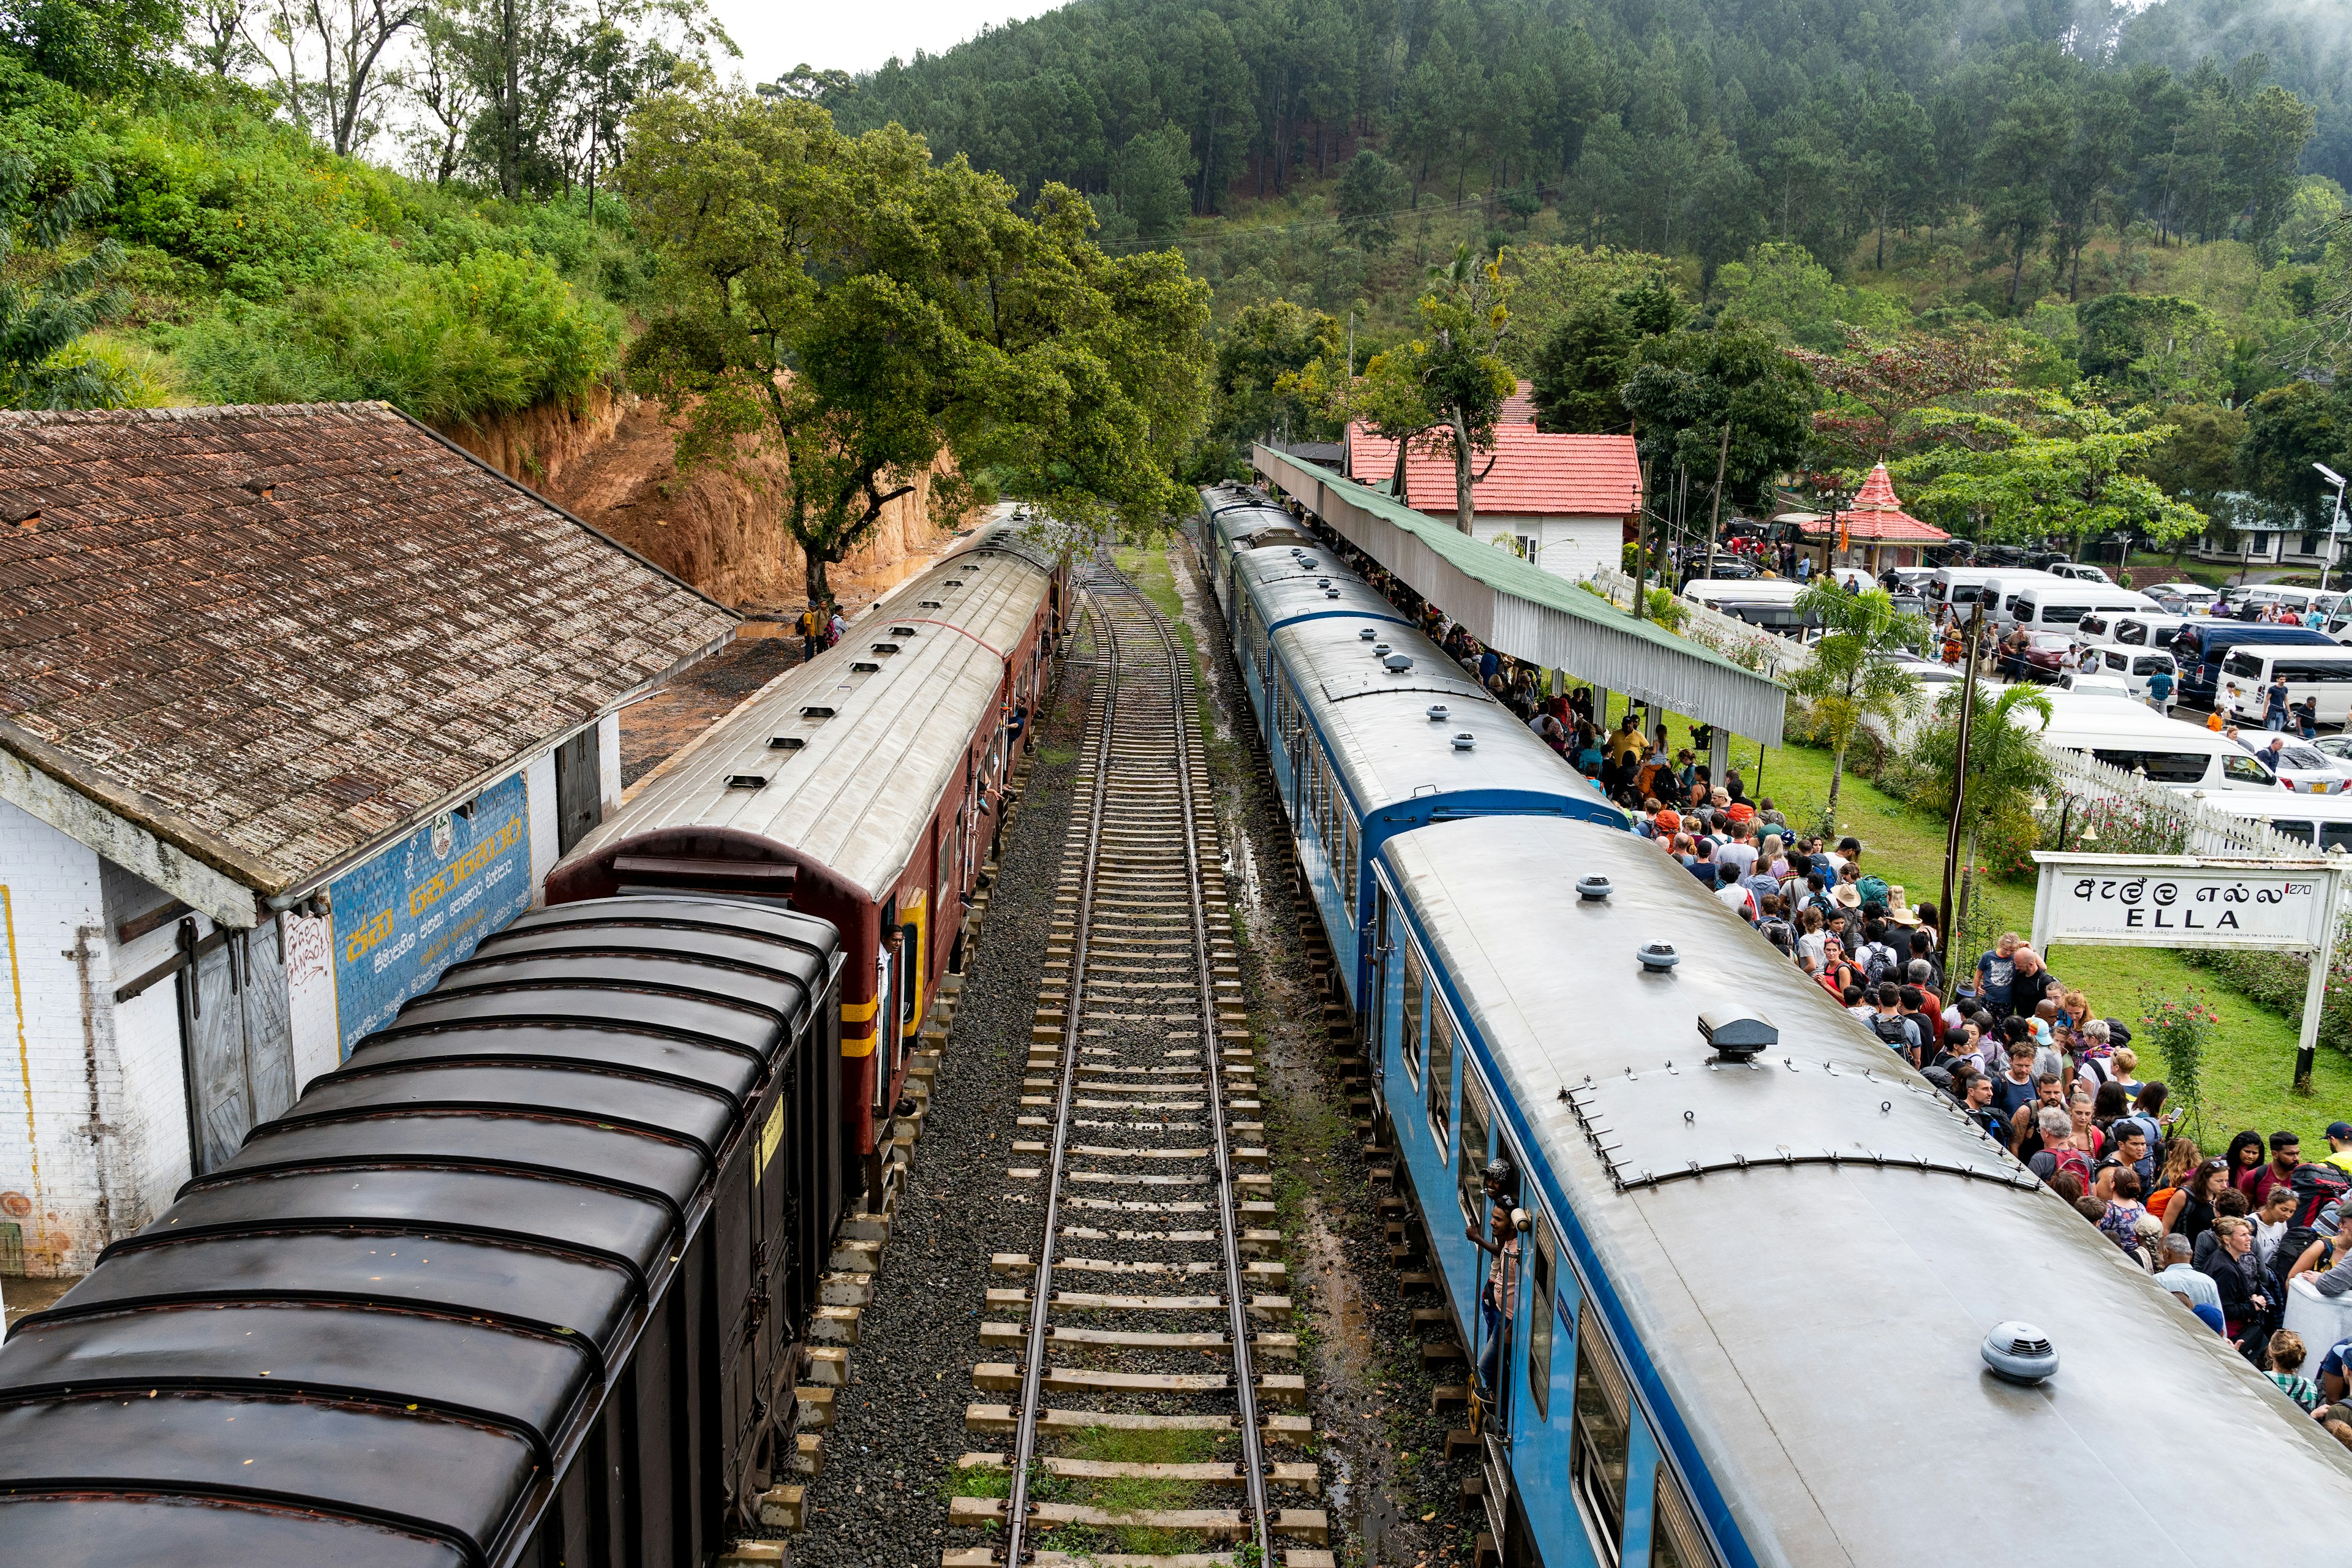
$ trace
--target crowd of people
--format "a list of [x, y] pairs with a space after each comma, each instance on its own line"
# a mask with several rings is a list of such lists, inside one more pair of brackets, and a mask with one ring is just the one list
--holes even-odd
[[1585, 689], [1544, 695], [1537, 669], [1488, 648], [1354, 551], [1354, 564], [1483, 686], [1629, 812], [1634, 831], [1657, 845], [1953, 1102], [1986, 1139], [2019, 1161], [2103, 1237], [2351, 1448], [2352, 1337], [2318, 1348], [2281, 1327], [2288, 1282], [2306, 1274], [2325, 1298], [2352, 1293], [2352, 1122], [2329, 1125], [2326, 1153], [2305, 1161], [2295, 1132], [2241, 1131], [2213, 1157], [2185, 1131], [2162, 1079], [2142, 1079], [2127, 1022], [2099, 1015], [2084, 992], [2064, 984], [2031, 944], [2006, 933], [1963, 969], [1948, 976], [1944, 924], [1934, 904], [1917, 904], [1866, 865], [1861, 842], [1799, 832], [1767, 796], [1751, 800], [1736, 765], [1717, 781], [1706, 764], [1713, 731], [1694, 724], [1688, 747], [1674, 748], [1663, 723], [1646, 731], [1633, 710], [1612, 726]]

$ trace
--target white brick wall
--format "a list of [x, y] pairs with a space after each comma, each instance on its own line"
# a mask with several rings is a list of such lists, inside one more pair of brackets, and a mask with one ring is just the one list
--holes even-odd
[[131, 1108], [117, 1040], [111, 996], [114, 982], [96, 853], [13, 806], [0, 803], [0, 1026], [9, 1069], [0, 1076], [0, 1220], [20, 1226], [27, 1271], [38, 1275], [85, 1272], [101, 1247], [144, 1219], [148, 1197], [138, 1173], [147, 1159], [152, 1117]]
[[545, 879], [558, 859], [559, 826], [556, 806], [555, 766], [551, 751], [534, 757], [525, 767], [533, 907], [543, 905]]

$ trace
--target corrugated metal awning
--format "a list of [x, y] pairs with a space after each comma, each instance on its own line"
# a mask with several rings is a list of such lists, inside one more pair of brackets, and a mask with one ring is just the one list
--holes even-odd
[[1769, 746], [1781, 743], [1786, 692], [1778, 683], [1644, 620], [1636, 620], [1591, 592], [1411, 510], [1398, 500], [1260, 444], [1254, 448], [1257, 472], [1500, 653], [1644, 700]]

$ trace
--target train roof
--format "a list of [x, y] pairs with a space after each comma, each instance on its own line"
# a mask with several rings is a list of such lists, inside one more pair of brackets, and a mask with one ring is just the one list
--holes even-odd
[[[2352, 1516], [2352, 1458], [2231, 1349], [1963, 1121], [1946, 1100], [1648, 840], [1551, 818], [1488, 818], [1444, 823], [1391, 838], [1382, 849], [1390, 872], [1493, 1059], [1507, 1121], [1550, 1170], [1544, 1206], [1566, 1202], [1587, 1241], [1579, 1262], [1615, 1309], [1612, 1333], [1637, 1337], [1636, 1378], [1712, 1482], [1711, 1521], [1734, 1526], [1763, 1563], [1979, 1563], [1990, 1542], [2030, 1542], [2032, 1555], [2108, 1552], [2120, 1539], [2150, 1562], [2283, 1561], [2308, 1552], [2312, 1519]], [[2058, 1350], [2058, 1373], [2033, 1388], [1997, 1382], [1979, 1359], [1986, 1331], [2009, 1319], [2036, 1324]], [[1710, 1068], [1696, 1021], [1706, 1012], [1768, 1018], [1780, 1040], [1755, 1067]], [[1680, 965], [1658, 974], [1636, 963], [1635, 946], [1663, 940], [1679, 950]], [[1614, 889], [1605, 902], [1580, 900], [1573, 883], [1598, 873]]]
[[310, 1568], [319, 1563], [456, 1565], [495, 1562], [530, 1528], [710, 1204], [721, 1146], [793, 1039], [806, 1037], [831, 977], [839, 937], [826, 921], [690, 895], [591, 900], [524, 914], [261, 1129], [226, 1166], [189, 1184], [168, 1213], [121, 1243], [48, 1311], [26, 1318], [0, 1348], [0, 1532], [14, 1560], [54, 1563], [163, 1560], [204, 1568]]
[[995, 712], [1006, 667], [1049, 594], [1052, 563], [1002, 524], [892, 591], [829, 651], [775, 678], [646, 780], [631, 801], [584, 837], [566, 861], [593, 857], [621, 839], [667, 827], [729, 828], [793, 847], [877, 900], [899, 881], [979, 732]]
[[1274, 629], [1296, 621], [1321, 616], [1349, 616], [1360, 621], [1367, 618], [1405, 624], [1407, 618], [1330, 552], [1315, 544], [1303, 550], [1275, 547], [1236, 554], [1234, 569], [1237, 587], [1254, 607], [1262, 626]]
[[[1622, 826], [1623, 814], [1432, 641], [1407, 624], [1356, 616], [1307, 619], [1282, 627], [1271, 638], [1278, 660], [1290, 671], [1360, 812], [1369, 813], [1415, 796], [1502, 791], [1552, 795]], [[1413, 659], [1409, 670], [1391, 672], [1375, 650], [1383, 645]], [[1454, 738], [1465, 732], [1475, 738], [1472, 749], [1457, 748]], [[1428, 710], [1437, 704], [1447, 710], [1442, 721], [1432, 719]]]
[[1229, 545], [1272, 532], [1287, 531], [1304, 541], [1312, 537], [1305, 527], [1291, 516], [1284, 506], [1258, 490], [1230, 484], [1202, 489], [1202, 513], [1213, 530]]

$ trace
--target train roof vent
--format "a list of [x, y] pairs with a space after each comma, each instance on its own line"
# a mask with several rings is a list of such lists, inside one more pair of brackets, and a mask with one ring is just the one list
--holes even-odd
[[1360, 640], [1370, 642], [1376, 640], [1378, 634], [1374, 628], [1367, 626], [1360, 629], [1359, 635]]
[[804, 719], [818, 721], [827, 721], [835, 716], [835, 710], [829, 706], [804, 706], [800, 710], [800, 716]]
[[1433, 722], [1444, 722], [1449, 715], [1450, 710], [1447, 705], [1443, 703], [1435, 703], [1428, 706], [1425, 710], [1427, 718]]
[[1330, 580], [1327, 577], [1318, 577], [1318, 587], [1329, 588], [1331, 585]]
[[1402, 653], [1391, 652], [1382, 657], [1383, 665], [1392, 673], [1403, 673], [1411, 668], [1413, 661], [1411, 656]]
[[1680, 956], [1671, 943], [1660, 942], [1645, 944], [1637, 950], [1637, 958], [1645, 971], [1655, 973], [1665, 973], [1679, 963]]
[[883, 656], [894, 655], [901, 649], [896, 642], [877, 642], [871, 645], [870, 652]]
[[890, 635], [895, 637], [906, 638], [914, 637], [917, 633], [917, 628], [912, 626], [893, 626], [890, 629]]
[[1328, 600], [1337, 600], [1342, 596], [1340, 590], [1334, 587], [1328, 587], [1323, 590]]
[[1701, 1036], [1716, 1052], [1718, 1059], [1742, 1063], [1778, 1043], [1778, 1028], [1760, 1016], [1706, 1012], [1698, 1016], [1697, 1024]]
[[851, 667], [852, 673], [876, 673], [880, 668], [878, 663], [868, 661], [854, 661]]
[[2038, 1384], [2054, 1374], [2058, 1366], [2058, 1355], [2050, 1341], [2037, 1327], [2022, 1321], [2011, 1321], [1996, 1324], [1986, 1335], [1980, 1351], [1987, 1368], [2004, 1381], [2029, 1386]]
[[726, 780], [726, 787], [730, 789], [758, 790], [765, 787], [768, 782], [766, 775], [749, 773], [730, 774]]
[[943, 607], [940, 601], [919, 601], [919, 607], [936, 610]]
[[1606, 876], [1593, 875], [1580, 879], [1574, 886], [1581, 900], [1606, 900], [1613, 890], [1610, 880]]
[[806, 742], [804, 737], [791, 735], [777, 735], [772, 737], [769, 742], [769, 747], [773, 750], [794, 751], [804, 748]]
[[965, 585], [964, 580], [950, 579], [945, 582], [944, 586], [950, 588], [960, 588]]
[[1457, 752], [1469, 752], [1475, 750], [1476, 742], [1475, 733], [1467, 731], [1454, 733], [1452, 737], [1452, 748]]

